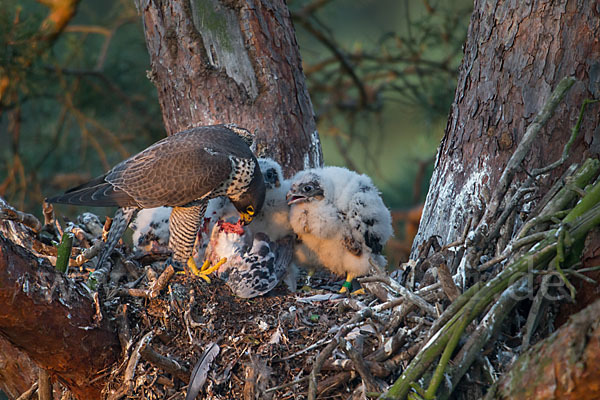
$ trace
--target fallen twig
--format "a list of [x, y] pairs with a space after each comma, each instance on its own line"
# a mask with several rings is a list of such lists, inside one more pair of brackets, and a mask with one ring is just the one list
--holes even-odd
[[317, 376], [324, 362], [338, 345], [339, 338], [344, 336], [354, 328], [356, 324], [361, 322], [372, 315], [372, 311], [370, 308], [366, 308], [356, 313], [350, 321], [342, 326], [333, 339], [321, 352], [317, 357], [309, 377], [308, 400], [315, 400], [317, 393]]

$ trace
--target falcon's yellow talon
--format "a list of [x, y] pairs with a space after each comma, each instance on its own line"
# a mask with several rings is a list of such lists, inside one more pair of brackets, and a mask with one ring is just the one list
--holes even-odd
[[227, 262], [227, 257], [220, 259], [215, 265], [209, 268], [204, 269], [204, 265], [201, 273], [207, 275], [215, 271], [222, 265], [226, 262]]
[[217, 270], [221, 265], [227, 261], [227, 258], [223, 258], [217, 263], [213, 266], [210, 265], [210, 261], [206, 260], [203, 264], [199, 270], [193, 258], [189, 258], [187, 264], [189, 269], [192, 274], [204, 280], [209, 284], [212, 282], [208, 275]]
[[198, 268], [193, 258], [191, 257], [190, 257], [187, 262], [187, 265], [192, 274], [197, 276], [201, 275], [201, 270], [198, 270]]
[[209, 260], [205, 260], [200, 270], [201, 272], [205, 271], [210, 268], [210, 262]]

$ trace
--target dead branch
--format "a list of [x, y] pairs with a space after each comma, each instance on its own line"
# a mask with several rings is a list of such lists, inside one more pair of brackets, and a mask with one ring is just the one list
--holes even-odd
[[19, 396], [16, 400], [29, 400], [33, 398], [33, 397], [37, 392], [38, 386], [38, 382], [35, 382], [30, 388]]
[[149, 342], [144, 342], [139, 350], [139, 352], [142, 358], [168, 373], [187, 383], [189, 379], [189, 370], [179, 362], [171, 358], [162, 355], [157, 352], [151, 347]]

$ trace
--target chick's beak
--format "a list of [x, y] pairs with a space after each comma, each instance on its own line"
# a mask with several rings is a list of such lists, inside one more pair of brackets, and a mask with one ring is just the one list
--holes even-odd
[[253, 217], [253, 216], [247, 213], [240, 213], [240, 221], [243, 225], [247, 225], [248, 224], [252, 221]]
[[306, 199], [306, 197], [298, 194], [292, 191], [291, 191], [286, 194], [286, 200], [288, 205], [291, 205], [295, 203], [296, 203], [307, 200]]

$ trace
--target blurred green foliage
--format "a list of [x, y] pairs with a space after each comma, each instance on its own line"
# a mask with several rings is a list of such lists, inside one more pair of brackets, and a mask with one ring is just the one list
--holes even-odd
[[[17, 207], [40, 216], [42, 199], [102, 173], [121, 160], [164, 136], [156, 91], [146, 75], [149, 64], [141, 23], [133, 2], [129, 0], [81, 1], [75, 16], [56, 40], [44, 41], [38, 37], [39, 27], [49, 10], [33, 0], [0, 0], [0, 80], [9, 83], [0, 93], [0, 194]], [[416, 0], [295, 0], [289, 2], [297, 32], [310, 92], [317, 116], [326, 163], [348, 166], [371, 175], [382, 190], [387, 203], [392, 208], [411, 206], [424, 198], [435, 153], [454, 94], [455, 83], [472, 4], [467, 0], [455, 2]], [[419, 167], [425, 171], [424, 176], [414, 185]]]

